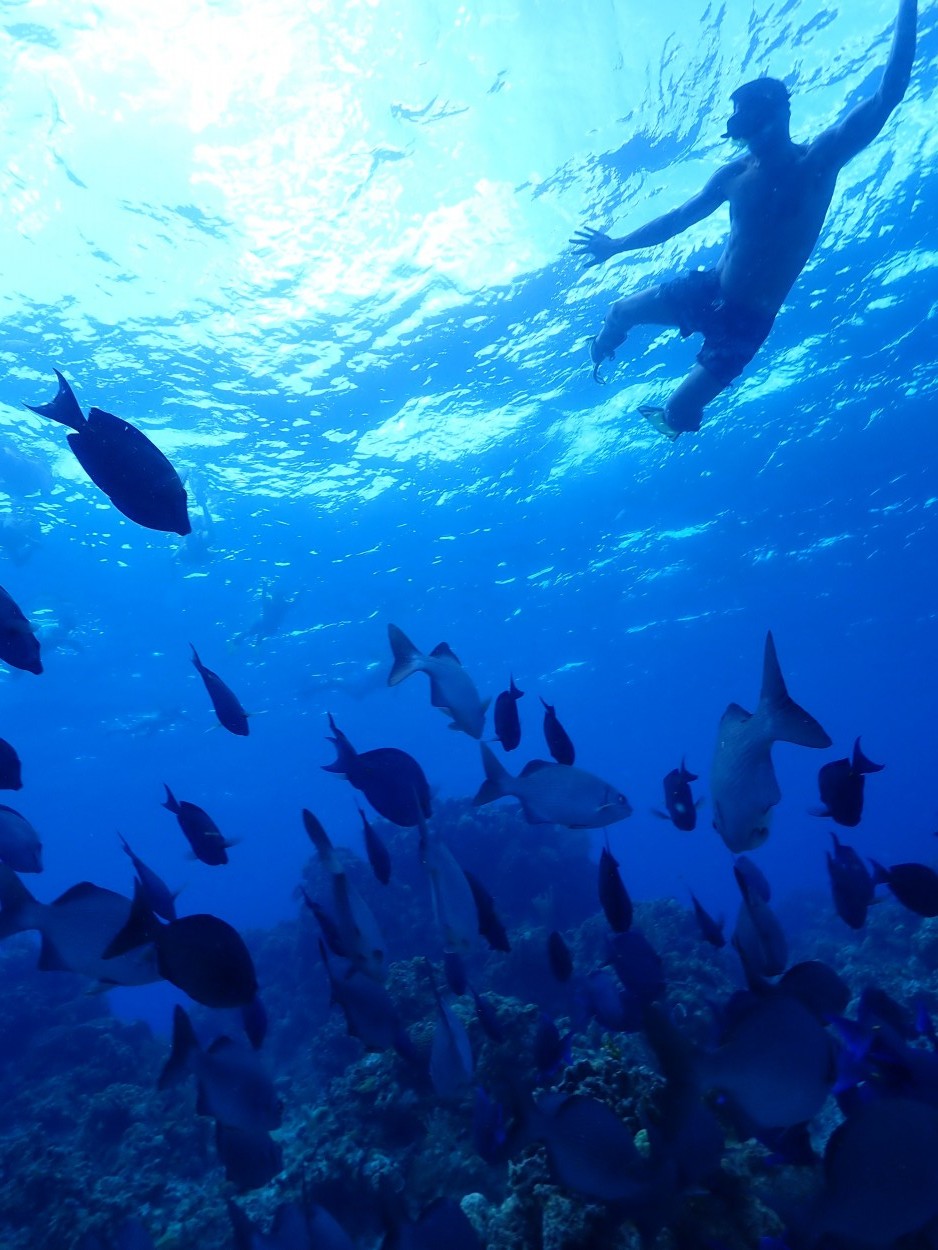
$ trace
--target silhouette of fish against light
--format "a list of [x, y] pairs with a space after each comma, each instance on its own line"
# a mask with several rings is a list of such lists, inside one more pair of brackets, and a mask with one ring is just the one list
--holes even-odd
[[[330, 945], [340, 956], [349, 960], [361, 971], [378, 980], [383, 980], [387, 970], [385, 947], [378, 924], [369, 906], [349, 881], [344, 866], [323, 826], [316, 816], [307, 809], [303, 809], [302, 816], [305, 831], [313, 844], [322, 865], [329, 877], [331, 892], [331, 909], [326, 915], [324, 931], [330, 939]], [[320, 920], [320, 913], [310, 901], [311, 909]]]
[[652, 809], [654, 815], [661, 819], [670, 820], [678, 830], [687, 832], [693, 831], [696, 826], [697, 809], [704, 800], [695, 801], [691, 792], [690, 783], [697, 780], [699, 776], [687, 771], [683, 757], [679, 768], [671, 770], [663, 779], [664, 797], [666, 811], [662, 812], [656, 809]]
[[819, 723], [789, 697], [778, 662], [773, 638], [770, 631], [766, 636], [760, 701], [752, 715], [733, 702], [728, 706], [721, 719], [710, 777], [714, 813], [713, 824], [730, 850], [735, 853], [756, 848], [764, 842], [769, 833], [771, 810], [782, 798], [771, 760], [772, 743], [782, 741], [817, 748], [828, 747], [832, 742]]
[[161, 806], [173, 813], [196, 858], [207, 865], [216, 866], [228, 864], [227, 851], [234, 843], [225, 839], [210, 816], [199, 806], [188, 801], [178, 802], [169, 787], [164, 783], [167, 797]]
[[26, 616], [6, 590], [0, 587], [0, 660], [13, 667], [40, 675], [43, 671], [40, 655], [40, 643]]
[[876, 764], [866, 758], [861, 749], [859, 736], [854, 743], [852, 760], [847, 758], [830, 762], [822, 766], [818, 774], [819, 793], [823, 807], [812, 814], [832, 819], [844, 827], [855, 827], [860, 823], [864, 797], [865, 775], [882, 771], [883, 765]]
[[127, 518], [146, 528], [185, 536], [191, 532], [185, 488], [169, 460], [139, 429], [120, 418], [96, 408], [91, 408], [86, 419], [69, 384], [58, 370], [54, 370], [58, 383], [58, 392], [51, 402], [38, 406], [24, 405], [31, 411], [73, 429], [67, 440], [71, 449], [89, 478]]
[[517, 688], [511, 675], [509, 689], [500, 693], [495, 700], [493, 715], [495, 734], [503, 749], [507, 752], [517, 749], [521, 739], [521, 727], [517, 704], [518, 700], [524, 696], [524, 692]]
[[543, 730], [548, 749], [552, 757], [558, 764], [573, 765], [575, 761], [575, 749], [573, 743], [557, 716], [555, 707], [541, 698], [542, 704], [545, 710], [543, 722]]
[[194, 646], [190, 643], [192, 651], [192, 663], [201, 677], [211, 701], [220, 725], [236, 736], [248, 736], [249, 732], [248, 717], [235, 694], [225, 682], [214, 672], [203, 665]]
[[599, 862], [598, 883], [599, 900], [609, 926], [616, 933], [624, 933], [631, 927], [633, 916], [633, 907], [631, 899], [620, 875], [618, 862], [612, 854], [608, 844], [602, 848]]
[[473, 682], [463, 668], [458, 658], [445, 642], [437, 645], [429, 655], [424, 655], [397, 626], [389, 623], [388, 634], [394, 660], [387, 684], [394, 687], [416, 672], [425, 672], [430, 680], [431, 704], [451, 717], [451, 728], [458, 729], [477, 739], [481, 737], [489, 700], [481, 700]]
[[868, 909], [873, 902], [876, 881], [854, 848], [840, 842], [836, 834], [832, 830], [831, 835], [834, 844], [833, 853], [828, 852], [826, 858], [835, 909], [840, 918], [853, 929], [861, 929], [865, 923]]
[[431, 816], [431, 803], [429, 787], [425, 774], [415, 759], [406, 752], [394, 747], [382, 747], [358, 753], [329, 713], [328, 722], [333, 735], [328, 739], [336, 746], [337, 758], [332, 764], [322, 766], [324, 771], [344, 776], [354, 788], [360, 791], [381, 816], [400, 827], [415, 826], [421, 817]]
[[18, 790], [22, 788], [21, 762], [17, 753], [13, 746], [4, 739], [0, 738], [0, 789], [13, 790]]
[[938, 873], [928, 866], [920, 863], [902, 863], [886, 868], [872, 860], [875, 884], [885, 884], [900, 903], [909, 910], [926, 918], [938, 917]]

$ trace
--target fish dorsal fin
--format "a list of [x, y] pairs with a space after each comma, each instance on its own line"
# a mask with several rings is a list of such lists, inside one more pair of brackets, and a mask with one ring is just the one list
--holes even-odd
[[741, 724], [751, 719], [751, 713], [736, 703], [730, 703], [727, 707], [723, 715], [722, 720], [726, 722]]
[[540, 759], [534, 759], [525, 764], [519, 775], [523, 777], [529, 776], [545, 768], [557, 767], [550, 762]]
[[452, 661], [461, 666], [461, 662], [446, 642], [441, 642], [429, 653], [432, 657], [440, 659], [447, 659]]
[[103, 891], [102, 887], [90, 882], [81, 882], [67, 889], [64, 893], [54, 900], [51, 906], [58, 906], [95, 897], [108, 891]]
[[824, 748], [831, 745], [831, 738], [813, 717], [790, 698], [779, 664], [772, 634], [769, 632], [766, 637], [759, 711], [765, 719], [771, 740], [782, 741], [807, 747]]
[[41, 971], [74, 971], [64, 961], [58, 950], [43, 933], [37, 968]]

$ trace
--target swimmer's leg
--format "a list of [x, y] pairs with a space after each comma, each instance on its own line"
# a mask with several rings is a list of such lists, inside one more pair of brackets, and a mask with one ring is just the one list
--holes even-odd
[[618, 300], [612, 305], [602, 328], [590, 345], [590, 357], [594, 366], [593, 375], [597, 382], [603, 381], [598, 371], [603, 362], [614, 357], [615, 351], [625, 340], [629, 331], [636, 325], [645, 324], [676, 326], [679, 322], [670, 300], [660, 285]]
[[703, 366], [696, 364], [667, 402], [664, 408], [643, 407], [638, 410], [658, 431], [673, 441], [683, 432], [695, 432], [700, 429], [704, 407], [727, 388], [729, 381], [720, 381]]

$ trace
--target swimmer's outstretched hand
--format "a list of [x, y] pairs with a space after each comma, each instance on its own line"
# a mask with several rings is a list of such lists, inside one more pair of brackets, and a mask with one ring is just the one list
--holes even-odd
[[606, 234], [591, 228], [585, 228], [576, 232], [569, 241], [574, 247], [578, 248], [587, 268], [603, 263], [618, 252], [616, 241]]

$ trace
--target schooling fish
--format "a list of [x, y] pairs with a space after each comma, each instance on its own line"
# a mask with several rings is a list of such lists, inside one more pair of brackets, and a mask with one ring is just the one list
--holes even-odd
[[757, 848], [769, 835], [771, 809], [780, 801], [781, 795], [771, 759], [771, 746], [777, 740], [820, 749], [832, 743], [819, 723], [789, 697], [778, 662], [773, 638], [770, 631], [766, 636], [761, 694], [756, 711], [751, 714], [733, 702], [728, 706], [721, 719], [710, 778], [714, 813], [713, 825], [733, 853]]
[[118, 833], [121, 844], [133, 865], [148, 905], [157, 915], [166, 920], [176, 920], [175, 901], [176, 894], [169, 889], [158, 875], [138, 858], [122, 835]]
[[444, 951], [464, 956], [471, 954], [477, 948], [480, 929], [480, 914], [469, 879], [438, 832], [430, 829], [421, 815], [419, 825], [419, 854], [429, 879], [434, 917], [443, 939]]
[[17, 872], [41, 872], [43, 867], [41, 842], [37, 831], [20, 813], [5, 805], [0, 804], [0, 863], [6, 864]]
[[40, 643], [26, 616], [6, 590], [0, 587], [0, 659], [12, 667], [38, 674], [44, 672], [40, 656]]
[[823, 807], [812, 814], [830, 818], [844, 827], [858, 826], [862, 815], [865, 781], [865, 775], [882, 771], [883, 765], [876, 764], [866, 758], [861, 749], [859, 736], [854, 743], [852, 760], [847, 758], [827, 763], [820, 768], [818, 775], [819, 792]]
[[235, 694], [230, 688], [215, 672], [204, 666], [194, 646], [190, 643], [192, 651], [192, 663], [202, 679], [220, 724], [231, 733], [238, 736], [248, 736], [249, 732], [248, 717]]
[[694, 800], [690, 787], [690, 783], [697, 780], [698, 776], [688, 771], [682, 758], [680, 768], [671, 770], [664, 778], [663, 784], [666, 812], [661, 812], [654, 808], [652, 813], [662, 819], [670, 819], [678, 830], [691, 832], [696, 827], [697, 810], [703, 800]]
[[547, 946], [548, 960], [552, 974], [559, 983], [567, 983], [573, 975], [573, 960], [569, 949], [561, 934], [557, 931], [552, 931], [549, 936]]
[[178, 802], [168, 786], [164, 783], [167, 797], [162, 806], [174, 814], [184, 835], [189, 843], [195, 857], [209, 866], [220, 866], [228, 863], [227, 851], [234, 843], [225, 839], [210, 816], [200, 807], [188, 801]]
[[243, 1130], [216, 1122], [215, 1141], [219, 1159], [225, 1170], [225, 1176], [239, 1194], [266, 1186], [283, 1169], [283, 1147], [265, 1132], [247, 1133]]
[[368, 861], [377, 880], [384, 885], [388, 884], [391, 876], [392, 866], [391, 858], [386, 845], [372, 827], [363, 810], [359, 808], [359, 814], [363, 823], [363, 834]]
[[500, 693], [495, 700], [493, 717], [496, 737], [506, 752], [516, 749], [521, 741], [521, 728], [517, 702], [525, 694], [515, 684], [511, 675], [509, 689]]
[[923, 917], [932, 918], [938, 916], [938, 873], [926, 865], [918, 863], [902, 863], [886, 868], [872, 860], [875, 883], [887, 885], [897, 901], [909, 910]]
[[788, 961], [788, 947], [784, 931], [766, 899], [758, 890], [753, 889], [748, 878], [736, 867], [734, 873], [742, 895], [742, 901], [732, 940], [732, 944], [740, 956], [745, 972], [751, 977], [771, 977], [783, 973]]
[[465, 1026], [437, 989], [435, 980], [431, 981], [437, 1008], [437, 1020], [432, 1042], [429, 1068], [430, 1078], [437, 1096], [447, 1101], [456, 1099], [471, 1082], [474, 1068], [471, 1046]]
[[476, 907], [478, 918], [478, 932], [486, 941], [490, 949], [507, 953], [511, 952], [511, 945], [503, 923], [497, 913], [493, 897], [477, 877], [468, 870], [462, 869], [470, 888]]
[[575, 748], [569, 736], [557, 717], [555, 707], [541, 698], [542, 704], [545, 710], [543, 724], [543, 730], [550, 755], [558, 764], [573, 765], [575, 761]]
[[428, 818], [431, 813], [430, 791], [426, 777], [417, 761], [407, 753], [394, 747], [385, 747], [357, 753], [330, 714], [327, 719], [333, 736], [328, 739], [336, 746], [337, 758], [332, 764], [323, 766], [323, 771], [344, 775], [353, 787], [361, 792], [380, 815], [401, 828], [417, 825], [420, 814]]
[[611, 928], [616, 933], [624, 933], [631, 927], [633, 916], [633, 904], [619, 873], [619, 866], [607, 844], [601, 851], [598, 878], [598, 894], [602, 909]]
[[0, 738], [0, 789], [13, 790], [18, 790], [22, 788], [21, 762], [16, 751], [11, 744], [4, 739]]
[[144, 985], [160, 979], [154, 952], [150, 947], [132, 951], [118, 959], [106, 959], [103, 954], [111, 941], [124, 927], [132, 911], [132, 900], [86, 881], [72, 887], [49, 905], [36, 900], [9, 867], [0, 864], [0, 940], [13, 934], [33, 930], [40, 932], [41, 944], [38, 967], [42, 971], [71, 971], [87, 976], [105, 988], [115, 985]]
[[703, 907], [692, 892], [691, 898], [695, 916], [702, 939], [719, 950], [726, 945], [726, 939], [724, 933], [724, 919], [715, 920]]
[[144, 527], [186, 536], [191, 530], [185, 488], [169, 460], [139, 429], [120, 418], [96, 408], [91, 408], [86, 419], [69, 384], [58, 370], [54, 370], [58, 383], [58, 392], [51, 402], [40, 406], [24, 405], [32, 412], [49, 418], [74, 430], [67, 440], [74, 454], [90, 479], [126, 517]]
[[831, 835], [834, 845], [833, 854], [828, 851], [826, 858], [835, 910], [842, 920], [852, 928], [858, 930], [865, 924], [868, 910], [873, 901], [876, 881], [855, 849], [841, 842], [832, 830]]
[[402, 1028], [397, 1009], [386, 988], [376, 981], [351, 967], [346, 975], [338, 976], [334, 973], [325, 944], [320, 940], [319, 948], [329, 980], [331, 1004], [338, 1006], [344, 1015], [348, 1035], [357, 1038], [369, 1051], [378, 1052], [395, 1048], [407, 1058], [411, 1045]]
[[451, 717], [451, 728], [458, 729], [477, 739], [481, 738], [488, 702], [481, 700], [474, 684], [455, 655], [446, 643], [439, 643], [429, 655], [423, 655], [398, 627], [390, 623], [388, 631], [394, 662], [386, 684], [394, 687], [414, 673], [421, 671], [427, 674], [430, 682], [431, 704]]
[[480, 743], [486, 778], [472, 801], [477, 807], [507, 796], [519, 798], [526, 820], [530, 823], [554, 823], [573, 828], [600, 828], [620, 821], [632, 814], [632, 808], [625, 796], [599, 777], [576, 767], [537, 760], [530, 761], [518, 776], [511, 776], [485, 743]]
[[359, 970], [376, 979], [383, 980], [387, 970], [385, 946], [378, 924], [369, 906], [349, 881], [343, 864], [321, 822], [307, 809], [303, 809], [302, 816], [304, 827], [317, 852], [321, 863], [329, 877], [331, 888], [331, 906], [329, 914], [334, 923], [341, 955], [352, 962]]

